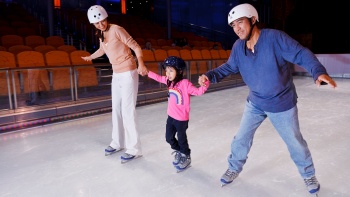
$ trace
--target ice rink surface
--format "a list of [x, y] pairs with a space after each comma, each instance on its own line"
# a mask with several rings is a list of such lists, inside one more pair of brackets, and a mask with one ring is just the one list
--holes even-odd
[[[137, 107], [138, 125], [142, 143], [143, 157], [122, 165], [120, 161], [121, 152], [108, 156], [104, 156], [104, 150], [111, 142], [111, 113], [23, 130], [0, 135], [0, 197], [180, 197], [224, 197], [228, 196], [241, 197], [310, 197], [303, 181], [290, 157], [286, 147], [268, 119], [258, 128], [247, 162], [238, 178], [231, 184], [221, 187], [220, 178], [227, 168], [227, 157], [230, 151], [230, 143], [238, 128], [248, 90], [245, 86], [205, 94], [199, 97], [192, 97], [191, 114], [187, 133], [191, 150], [192, 164], [188, 170], [177, 173], [172, 164], [173, 157], [171, 147], [165, 142], [166, 102]], [[350, 197], [350, 191], [350, 79], [334, 79], [339, 84], [335, 90], [327, 86], [317, 87], [310, 77], [294, 77], [299, 98], [298, 103], [300, 125], [303, 136], [307, 142], [313, 157], [317, 177], [321, 185], [319, 197]]]

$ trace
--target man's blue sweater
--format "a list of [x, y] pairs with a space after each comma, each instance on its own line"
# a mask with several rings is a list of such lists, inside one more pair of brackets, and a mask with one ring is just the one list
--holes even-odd
[[285, 33], [281, 31], [273, 29], [262, 29], [256, 45], [254, 47], [254, 53], [246, 48], [244, 40], [238, 39], [233, 46], [228, 61], [217, 68], [207, 72], [206, 74], [212, 83], [217, 83], [227, 76], [233, 73], [240, 73], [244, 81], [249, 88], [249, 94], [247, 99], [254, 103], [259, 109], [269, 112], [281, 112], [290, 109], [296, 105], [297, 101], [297, 95], [292, 76], [292, 65], [296, 64], [309, 71], [315, 82], [320, 74], [327, 74], [325, 67], [320, 63], [315, 55], [308, 49], [300, 44]]

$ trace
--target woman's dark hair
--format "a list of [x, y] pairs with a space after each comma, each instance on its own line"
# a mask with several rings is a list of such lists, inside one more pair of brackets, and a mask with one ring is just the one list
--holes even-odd
[[95, 35], [100, 39], [101, 39], [103, 43], [104, 41], [104, 37], [102, 31], [98, 29], [96, 29]]
[[[104, 42], [104, 40], [103, 31], [100, 30], [96, 28], [95, 35], [100, 39], [101, 39], [102, 42]], [[107, 21], [107, 30], [106, 28], [105, 32], [109, 30], [110, 26], [108, 22], [108, 19]], [[106, 20], [105, 18], [104, 20]]]

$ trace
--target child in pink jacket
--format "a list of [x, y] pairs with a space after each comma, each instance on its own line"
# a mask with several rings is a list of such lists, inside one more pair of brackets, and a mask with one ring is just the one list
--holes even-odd
[[[190, 108], [190, 95], [198, 96], [205, 93], [209, 86], [209, 81], [206, 81], [205, 85], [198, 88], [192, 84], [189, 80], [183, 78], [183, 73], [186, 68], [186, 64], [180, 57], [170, 56], [164, 61], [162, 66], [166, 73], [166, 76], [161, 76], [151, 71], [148, 72], [148, 77], [154, 79], [154, 80], [167, 85], [168, 89], [168, 103], [167, 112], [168, 116], [166, 126], [166, 140], [174, 151], [175, 157], [173, 163], [174, 167], [179, 171], [186, 169], [191, 163], [190, 150], [187, 138], [186, 131], [188, 127]], [[177, 133], [177, 139], [175, 136]]]

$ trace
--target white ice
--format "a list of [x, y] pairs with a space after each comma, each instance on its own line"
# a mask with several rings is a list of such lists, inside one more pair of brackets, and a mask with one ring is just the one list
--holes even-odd
[[[230, 149], [230, 143], [238, 128], [248, 90], [246, 86], [208, 93], [199, 97], [192, 97], [191, 113], [188, 132], [189, 144], [192, 151], [192, 167], [178, 174], [172, 164], [172, 151], [165, 140], [166, 102], [137, 107], [139, 129], [143, 148], [143, 157], [121, 165], [120, 158], [122, 152], [108, 156], [104, 156], [104, 150], [111, 140], [111, 117], [110, 113], [92, 117], [43, 126], [0, 135], [0, 197], [7, 197], [165, 197], [217, 197], [233, 196], [238, 197], [295, 197], [310, 196], [283, 142], [267, 119], [258, 129], [247, 162], [238, 178], [231, 184], [221, 187], [220, 178], [227, 168], [227, 159]], [[298, 102], [300, 125], [302, 133], [310, 148], [316, 169], [317, 178], [321, 184], [320, 197], [350, 197], [350, 130], [350, 79], [335, 79], [338, 84], [336, 90], [326, 86], [317, 87], [310, 77], [294, 77], [299, 98]]]

